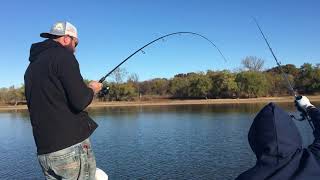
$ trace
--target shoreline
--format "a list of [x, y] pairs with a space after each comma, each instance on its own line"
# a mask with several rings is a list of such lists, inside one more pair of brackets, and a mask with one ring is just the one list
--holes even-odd
[[[160, 100], [140, 101], [136, 101], [128, 102], [124, 101], [116, 102], [94, 102], [90, 104], [88, 108], [95, 108], [110, 107], [143, 106], [158, 106], [181, 105], [191, 105], [214, 104], [252, 104], [259, 103], [278, 102], [282, 103], [280, 102], [286, 103], [293, 102], [293, 97], [291, 96], [286, 96], [282, 97], [265, 97], [259, 98], [237, 99], [210, 99], [204, 100], [206, 99], [196, 100], [176, 100], [164, 99]], [[21, 105], [13, 106], [5, 105], [1, 106], [0, 104], [0, 111], [23, 110], [27, 110], [27, 106], [25, 105]], [[311, 102], [320, 102], [320, 95], [315, 95], [317, 96], [308, 96]]]

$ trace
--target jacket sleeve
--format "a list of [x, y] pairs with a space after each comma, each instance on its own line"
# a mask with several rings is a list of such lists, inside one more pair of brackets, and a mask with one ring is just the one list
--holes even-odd
[[308, 109], [308, 115], [309, 115], [311, 119], [315, 129], [314, 132], [315, 139], [319, 139], [320, 142], [320, 110], [314, 107], [312, 107]]
[[308, 114], [310, 117], [315, 130], [313, 132], [315, 140], [314, 141], [310, 146], [309, 148], [314, 152], [320, 157], [320, 110], [316, 108], [312, 107], [307, 110]]
[[66, 93], [67, 98], [72, 109], [78, 112], [83, 111], [91, 102], [93, 98], [94, 93], [92, 89], [88, 87], [87, 86], [84, 82], [82, 77], [80, 73], [79, 65], [75, 57], [72, 53], [62, 53], [64, 54], [57, 58], [59, 58], [58, 62], [58, 75], [64, 89]]

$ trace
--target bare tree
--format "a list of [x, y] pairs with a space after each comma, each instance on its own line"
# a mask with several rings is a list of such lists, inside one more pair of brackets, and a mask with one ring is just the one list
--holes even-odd
[[130, 82], [134, 83], [138, 83], [139, 79], [139, 76], [135, 73], [131, 73], [133, 74], [130, 74], [127, 81]]
[[139, 76], [135, 73], [133, 73], [130, 75], [129, 76], [127, 80], [128, 83], [132, 83], [138, 94], [140, 100], [141, 96], [140, 89], [139, 79]]
[[261, 71], [263, 68], [264, 64], [264, 60], [255, 56], [248, 56], [244, 59], [243, 59], [241, 63], [246, 70], [253, 71]]
[[117, 84], [123, 83], [125, 78], [126, 78], [126, 77], [128, 73], [126, 69], [124, 68], [120, 68], [120, 67], [116, 69], [111, 75], [114, 80]]

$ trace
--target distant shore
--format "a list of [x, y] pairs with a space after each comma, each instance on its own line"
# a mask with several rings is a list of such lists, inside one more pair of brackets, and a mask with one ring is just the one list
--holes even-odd
[[[88, 107], [90, 108], [109, 107], [114, 107], [137, 106], [155, 106], [178, 105], [188, 105], [211, 104], [245, 104], [256, 103], [279, 102], [293, 102], [293, 97], [291, 96], [287, 96], [283, 97], [265, 97], [259, 98], [237, 99], [210, 99], [204, 100], [206, 99], [198, 100], [179, 100], [163, 99], [159, 100], [141, 101], [134, 101], [126, 102], [128, 101], [100, 102], [94, 102]], [[24, 105], [11, 106], [7, 105], [0, 105], [0, 111], [21, 110], [26, 110], [28, 106]], [[308, 96], [311, 102], [320, 102], [320, 95], [316, 95], [318, 96]]]

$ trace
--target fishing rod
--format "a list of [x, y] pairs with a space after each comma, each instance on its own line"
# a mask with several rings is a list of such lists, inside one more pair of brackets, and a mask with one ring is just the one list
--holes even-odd
[[[274, 58], [279, 69], [282, 75], [286, 81], [288, 85], [288, 88], [291, 92], [295, 99], [295, 103], [302, 98], [302, 96], [297, 94], [297, 93], [293, 87], [290, 81], [289, 80], [287, 75], [283, 70], [280, 63], [274, 53], [269, 43], [260, 26], [257, 20], [253, 16], [253, 19], [257, 26], [259, 30], [271, 53]], [[300, 113], [301, 118], [296, 118], [295, 116], [291, 115], [292, 118], [297, 120], [300, 121], [307, 120], [312, 129], [315, 130], [314, 126], [312, 123], [311, 119], [308, 115], [306, 111], [302, 110], [299, 111], [301, 111], [301, 115]]]
[[144, 53], [143, 49], [156, 42], [167, 37], [175, 35], [188, 34], [192, 35], [197, 36], [207, 41], [215, 48], [216, 48], [226, 63], [227, 61], [227, 60], [218, 47], [209, 39], [203, 35], [199, 34], [200, 33], [190, 32], [175, 32], [173, 33], [167, 34], [156, 39], [148, 43], [140, 48], [130, 55], [120, 63], [104, 76], [99, 80], [100, 83], [104, 82], [107, 77], [111, 74], [119, 67], [133, 56], [139, 52], [141, 52], [140, 51]]

